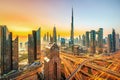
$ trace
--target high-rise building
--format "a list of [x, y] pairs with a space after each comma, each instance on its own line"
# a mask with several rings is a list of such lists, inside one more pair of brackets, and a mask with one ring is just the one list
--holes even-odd
[[56, 27], [54, 27], [53, 30], [53, 42], [57, 43], [57, 38]]
[[119, 36], [119, 34], [116, 34], [116, 50], [119, 50], [120, 48]]
[[[12, 33], [8, 31], [7, 27], [5, 25], [1, 25], [0, 28], [0, 75], [6, 74], [7, 73], [12, 70], [14, 65], [12, 64], [14, 63], [13, 56], [14, 53], [12, 49], [13, 48], [15, 47], [12, 47]], [[16, 50], [18, 50], [18, 48], [13, 49]], [[19, 61], [15, 62], [18, 63], [18, 62]]]
[[86, 42], [86, 46], [88, 49], [90, 44], [89, 41], [90, 41], [89, 38], [89, 32], [87, 30], [86, 34], [86, 38], [84, 39], [86, 39], [85, 44]]
[[116, 36], [115, 29], [113, 29], [112, 34], [112, 43], [113, 49], [112, 47], [112, 52], [115, 52], [116, 50]]
[[65, 38], [61, 38], [61, 46], [65, 46]]
[[79, 43], [81, 46], [81, 36], [79, 34]]
[[49, 32], [47, 32], [47, 42], [49, 42]]
[[18, 64], [18, 37], [16, 37], [14, 41], [12, 43], [13, 47], [12, 54], [12, 70], [18, 70], [19, 65]]
[[40, 31], [41, 33], [40, 29], [40, 27], [37, 31], [33, 31], [31, 36], [31, 34], [28, 35], [28, 61], [30, 64], [34, 62], [34, 60], [40, 59], [41, 51], [41, 36]]
[[53, 43], [53, 38], [50, 34], [50, 43]]
[[49, 44], [46, 48], [46, 55], [44, 56], [47, 56], [43, 59], [45, 60], [44, 63], [44, 72], [45, 80], [61, 80], [61, 62], [59, 54], [59, 49], [58, 45], [54, 42], [55, 43]]
[[36, 47], [36, 31], [34, 30], [32, 31], [33, 41], [33, 47], [34, 55], [34, 59], [37, 60], [37, 56]]
[[1, 30], [0, 32], [1, 34], [0, 33], [1, 42], [0, 47], [1, 45], [1, 51], [0, 49], [1, 53], [1, 62], [0, 60], [1, 68], [1, 74], [4, 74], [9, 72], [12, 68], [12, 44], [11, 46], [12, 42], [12, 35], [8, 30], [6, 26], [0, 26]]
[[98, 52], [101, 53], [103, 52], [103, 28], [99, 28], [98, 33], [97, 31], [98, 37], [98, 41], [97, 45], [98, 49]]
[[112, 34], [109, 34], [108, 37], [107, 41], [108, 51], [109, 53], [112, 52]]
[[60, 42], [60, 35], [58, 35], [58, 42]]
[[44, 34], [43, 39], [43, 41], [47, 41], [46, 36], [46, 34]]
[[79, 41], [77, 36], [74, 40], [74, 44], [78, 44], [78, 40]]
[[35, 59], [34, 46], [34, 40], [33, 35], [29, 34], [28, 37], [28, 62], [29, 64], [33, 63]]
[[36, 49], [37, 59], [40, 59], [41, 57], [41, 28], [39, 28], [36, 32]]
[[74, 43], [74, 22], [73, 11], [73, 7], [72, 9], [72, 18], [71, 27], [71, 31], [70, 42], [69, 43], [71, 44], [68, 44], [72, 47], [72, 51], [75, 51], [73, 50], [74, 48], [73, 49]]
[[90, 51], [91, 53], [95, 53], [96, 51], [96, 31], [95, 30], [91, 30], [90, 35]]
[[83, 33], [82, 38], [82, 46], [85, 46], [86, 42], [85, 44], [86, 39], [85, 41], [85, 35]]

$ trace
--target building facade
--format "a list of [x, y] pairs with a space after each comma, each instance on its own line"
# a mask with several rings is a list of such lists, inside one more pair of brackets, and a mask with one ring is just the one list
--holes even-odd
[[41, 36], [40, 31], [41, 33], [40, 28], [36, 31], [32, 31], [32, 34], [29, 34], [28, 37], [28, 60], [29, 64], [33, 63], [34, 61], [40, 59], [41, 53]]
[[55, 43], [51, 43], [53, 44], [48, 44], [50, 45], [46, 46], [46, 57], [43, 59], [45, 60], [44, 63], [44, 76], [45, 78], [43, 79], [48, 80], [61, 80], [61, 62], [59, 54], [59, 48], [57, 44]]
[[[12, 37], [12, 32], [9, 32], [9, 31], [5, 25], [1, 25], [0, 28], [0, 75], [6, 74], [7, 73], [11, 71], [12, 69], [13, 71], [13, 68], [14, 64], [13, 66], [14, 61], [13, 57], [14, 55], [13, 54], [15, 53], [13, 52], [18, 50], [18, 48], [15, 48], [13, 51]], [[19, 54], [17, 53], [16, 53], [17, 55]], [[18, 61], [15, 62], [18, 63]], [[17, 45], [16, 47], [18, 47]], [[17, 43], [18, 45], [18, 42]]]
[[89, 32], [87, 30], [86, 34], [86, 38], [85, 38], [86, 40], [85, 44], [86, 42], [86, 46], [88, 49], [90, 44], [89, 40], [90, 42], [89, 37]]
[[13, 47], [12, 45], [13, 48], [12, 49], [12, 70], [18, 70], [19, 65], [18, 64], [18, 37], [16, 37], [14, 41], [12, 43]]
[[119, 38], [119, 34], [116, 34], [116, 50], [119, 50], [120, 48], [120, 43]]
[[116, 36], [115, 29], [113, 29], [112, 32], [112, 45], [113, 49], [112, 47], [112, 52], [115, 52], [116, 50]]
[[96, 54], [96, 31], [95, 30], [91, 30], [90, 35], [90, 52], [94, 54], [95, 52]]
[[57, 36], [56, 27], [54, 27], [53, 30], [53, 42], [57, 43]]
[[107, 41], [108, 51], [109, 53], [112, 52], [112, 34], [109, 34], [108, 37]]
[[103, 52], [103, 28], [99, 28], [98, 33], [97, 31], [98, 36], [97, 43], [98, 52], [101, 53]]

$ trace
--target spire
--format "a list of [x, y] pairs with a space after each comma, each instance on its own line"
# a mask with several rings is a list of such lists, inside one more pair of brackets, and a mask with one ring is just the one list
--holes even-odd
[[53, 40], [56, 44], [57, 42], [57, 37], [56, 28], [54, 24], [53, 33]]
[[72, 13], [71, 20], [72, 18], [71, 23], [71, 39], [73, 45], [74, 43], [74, 21], [73, 10], [73, 6], [72, 9]]
[[72, 8], [72, 18], [73, 16], [73, 6]]
[[74, 19], [73, 12], [73, 8], [72, 6], [72, 10], [71, 23], [71, 30], [70, 43], [71, 48], [72, 46], [72, 51], [75, 51], [73, 50], [74, 42]]

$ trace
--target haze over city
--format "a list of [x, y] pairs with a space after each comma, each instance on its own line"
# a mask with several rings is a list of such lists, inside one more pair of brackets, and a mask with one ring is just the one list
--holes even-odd
[[71, 14], [71, 9], [73, 6], [74, 10], [74, 20], [75, 36], [86, 33], [85, 32], [85, 31], [94, 29], [95, 30], [96, 30], [101, 27], [102, 28], [104, 28], [104, 36], [107, 36], [107, 34], [111, 33], [112, 29], [112, 28], [116, 29], [116, 33], [120, 33], [120, 22], [119, 24], [120, 18], [120, 1], [118, 0], [13, 0], [3, 0], [1, 1], [0, 2], [0, 24], [5, 25], [7, 25], [8, 29], [13, 32], [14, 37], [15, 36], [17, 35], [21, 37], [22, 39], [27, 37], [28, 33], [31, 33], [31, 30], [34, 30], [38, 28], [39, 27], [41, 27], [42, 31], [42, 35], [43, 37], [44, 33], [49, 32], [52, 34], [52, 29], [54, 26], [55, 25], [57, 29], [57, 33], [61, 35], [62, 36], [67, 36], [67, 38], [70, 34], [70, 30]]

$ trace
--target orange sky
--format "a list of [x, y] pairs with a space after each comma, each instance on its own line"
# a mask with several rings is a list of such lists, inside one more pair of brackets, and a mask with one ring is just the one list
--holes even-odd
[[[59, 34], [64, 37], [66, 36], [70, 36], [71, 20], [71, 6], [74, 5], [74, 19], [75, 37], [86, 32], [84, 31], [97, 30], [101, 27], [104, 28], [104, 36], [112, 32], [112, 28], [116, 27], [115, 28], [118, 33], [120, 30], [119, 25], [120, 27], [119, 20], [120, 19], [119, 16], [117, 14], [117, 8], [119, 8], [119, 6], [115, 4], [115, 5], [111, 6], [116, 8], [115, 9], [108, 6], [107, 10], [110, 9], [109, 11], [111, 11], [109, 16], [106, 15], [108, 15], [105, 8], [104, 12], [101, 13], [101, 12], [99, 8], [103, 11], [104, 7], [102, 8], [99, 4], [99, 7], [96, 6], [98, 5], [90, 5], [93, 3], [88, 1], [88, 3], [84, 2], [79, 5], [79, 0], [74, 0], [75, 1], [73, 4], [73, 0], [33, 0], [0, 0], [0, 25], [7, 25], [8, 29], [13, 32], [13, 35], [14, 37], [18, 35], [19, 36], [21, 41], [27, 40], [27, 35], [31, 33], [33, 29], [34, 30], [37, 30], [40, 26], [42, 33], [41, 31], [42, 37], [46, 32], [50, 32], [52, 35], [52, 30], [55, 24], [57, 30], [57, 34]], [[100, 14], [98, 16], [97, 13], [97, 12], [99, 13], [100, 12]], [[96, 13], [96, 14], [94, 14], [92, 13]], [[106, 4], [105, 6], [106, 9]], [[113, 11], [114, 10], [116, 11]]]

